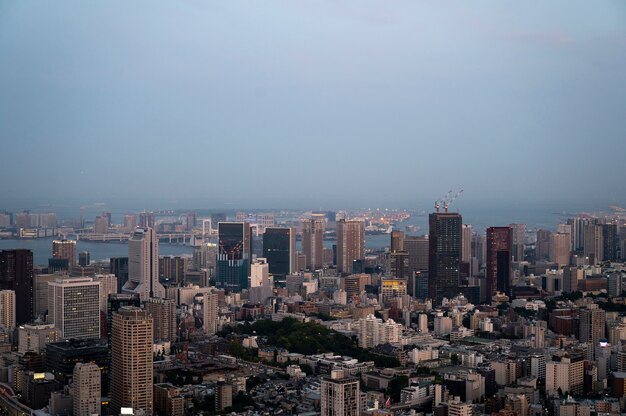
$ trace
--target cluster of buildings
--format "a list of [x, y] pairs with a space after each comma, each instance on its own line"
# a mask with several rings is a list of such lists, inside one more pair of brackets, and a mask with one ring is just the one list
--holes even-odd
[[[626, 238], [623, 218], [573, 218], [558, 226], [556, 232], [526, 230], [521, 223], [488, 228], [483, 236], [449, 210], [430, 214], [428, 236], [409, 236], [400, 231], [391, 231], [389, 248], [375, 251], [365, 248], [366, 220], [313, 212], [295, 224], [276, 226], [274, 215], [238, 213], [234, 222], [224, 217], [208, 218], [209, 237], [195, 247], [193, 256], [159, 256], [159, 241], [153, 212], [125, 218], [123, 226], [129, 228], [128, 256], [113, 258], [107, 262], [91, 261], [88, 253], [77, 253], [75, 240], [54, 240], [48, 267], [34, 265], [32, 251], [20, 249], [0, 251], [0, 384], [0, 409], [10, 412], [37, 410], [42, 414], [196, 414], [201, 406], [217, 411], [237, 408], [240, 413], [311, 412], [326, 415], [367, 415], [431, 413], [438, 415], [507, 415], [582, 414], [588, 412], [618, 413], [626, 408], [626, 303], [622, 288], [626, 265], [621, 262]], [[237, 335], [233, 330], [256, 321], [288, 319], [319, 324], [353, 342], [355, 358], [326, 351], [306, 355], [269, 344], [267, 337]], [[95, 226], [110, 229], [110, 214], [97, 217]], [[189, 214], [182, 223], [193, 228], [202, 221]], [[240, 404], [256, 395], [246, 406]]]

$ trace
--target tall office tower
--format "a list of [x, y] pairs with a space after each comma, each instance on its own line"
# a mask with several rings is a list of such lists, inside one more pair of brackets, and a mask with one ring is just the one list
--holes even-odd
[[153, 340], [156, 342], [162, 341], [171, 342], [176, 340], [176, 334], [177, 330], [176, 321], [176, 307], [174, 299], [164, 299], [150, 298], [146, 304], [146, 310], [151, 314], [153, 321]]
[[590, 223], [584, 227], [584, 247], [583, 252], [584, 256], [589, 258], [589, 264], [596, 264], [603, 261], [604, 248], [603, 245], [603, 228], [602, 224]]
[[517, 262], [524, 261], [525, 238], [526, 230], [526, 224], [510, 224], [509, 226], [512, 231], [512, 247], [513, 261]]
[[537, 235], [535, 247], [535, 260], [539, 261], [549, 260], [551, 239], [552, 234], [550, 231], [539, 229], [537, 231]]
[[7, 330], [11, 330], [15, 328], [16, 324], [16, 313], [15, 292], [12, 290], [0, 290], [0, 328], [3, 328]]
[[363, 221], [353, 220], [341, 220], [337, 222], [337, 269], [338, 273], [352, 273], [352, 266], [354, 261], [360, 259], [364, 258], [365, 239], [364, 238], [364, 225]]
[[567, 224], [571, 226], [572, 250], [577, 252], [582, 253], [584, 249], [585, 226], [589, 224], [589, 219], [577, 217], [578, 218], [571, 218], [567, 220]]
[[134, 214], [126, 214], [128, 215], [124, 215], [123, 223], [123, 227], [124, 231], [129, 233], [134, 231], [137, 226], [137, 216]]
[[100, 308], [101, 312], [106, 313], [107, 311], [108, 298], [110, 294], [117, 294], [117, 277], [113, 274], [95, 274], [94, 281], [100, 282]]
[[284, 276], [297, 272], [296, 257], [296, 233], [294, 228], [267, 227], [263, 236], [263, 256], [269, 264], [269, 272], [276, 276]]
[[176, 256], [164, 256], [159, 258], [159, 277], [170, 284], [177, 284], [183, 282], [185, 273], [189, 268], [190, 259], [188, 257]]
[[450, 299], [458, 294], [458, 288], [460, 284], [460, 275], [462, 216], [457, 213], [442, 213], [438, 212], [429, 214], [429, 295], [433, 302], [440, 304], [444, 297]]
[[59, 331], [62, 338], [67, 339], [91, 339], [100, 337], [100, 283], [88, 277], [78, 278], [59, 278], [49, 283], [48, 292], [48, 323], [53, 323]]
[[472, 253], [471, 248], [472, 244], [472, 226], [468, 224], [462, 224], [462, 248], [461, 261], [468, 263], [471, 261]]
[[484, 235], [478, 234], [476, 233], [472, 235], [472, 244], [471, 248], [472, 252], [471, 256], [476, 259], [478, 266], [479, 267], [485, 264], [486, 258], [486, 239]]
[[320, 214], [314, 214], [312, 218], [302, 220], [302, 251], [306, 258], [306, 268], [310, 270], [321, 269], [323, 266], [323, 242], [325, 223], [325, 217]]
[[581, 309], [579, 314], [580, 318], [579, 338], [580, 342], [584, 342], [589, 344], [588, 351], [588, 357], [591, 361], [594, 358], [593, 353], [598, 345], [600, 339], [605, 338], [606, 312], [595, 305], [590, 305], [585, 309]]
[[0, 251], [0, 290], [13, 290], [18, 301], [16, 304], [16, 325], [19, 325], [30, 322], [33, 317], [33, 254], [31, 250], [21, 249], [15, 250], [4, 250]]
[[107, 234], [109, 230], [109, 221], [107, 217], [101, 216], [97, 216], [95, 217], [94, 226], [94, 233], [97, 234]]
[[96, 363], [84, 363], [80, 362], [75, 365], [73, 373], [73, 416], [89, 416], [101, 414], [101, 376], [100, 369]]
[[52, 258], [57, 259], [67, 259], [70, 266], [76, 265], [76, 240], [54, 240], [52, 246]]
[[355, 377], [345, 377], [343, 370], [331, 370], [330, 377], [323, 377], [321, 381], [321, 416], [356, 416], [360, 415], [360, 390], [359, 379]]
[[570, 264], [571, 244], [571, 238], [570, 234], [562, 233], [557, 233], [551, 235], [549, 259], [552, 262], [557, 263], [559, 267], [560, 267]]
[[402, 251], [404, 251], [404, 241], [405, 237], [404, 232], [395, 230], [393, 230], [390, 235], [391, 239], [391, 250], [390, 248], [391, 253]]
[[84, 251], [79, 253], [79, 266], [84, 267], [89, 266], [90, 262], [90, 252], [88, 251]]
[[136, 409], [142, 409], [147, 415], [151, 415], [153, 411], [153, 358], [152, 351], [153, 323], [152, 318], [148, 312], [136, 307], [121, 307], [118, 311], [113, 313], [112, 334], [112, 351], [111, 372], [112, 376], [111, 389], [111, 414], [120, 414], [121, 407]]
[[617, 224], [602, 224], [602, 231], [603, 261], [617, 261], [619, 257], [620, 245], [618, 234], [618, 229]]
[[139, 220], [139, 227], [144, 228], [155, 228], [155, 216], [154, 212], [143, 212], [138, 214]]
[[128, 269], [129, 275], [128, 280], [123, 286], [122, 291], [126, 293], [138, 293], [142, 302], [147, 300], [152, 297], [161, 298], [165, 298], [165, 290], [158, 279], [158, 239], [155, 231], [151, 228], [138, 228], [134, 232], [128, 242]]
[[209, 290], [203, 290], [203, 330], [206, 334], [211, 335], [215, 334], [218, 329], [217, 325], [218, 311], [218, 294], [213, 292]]
[[217, 244], [208, 242], [195, 247], [193, 255], [193, 266], [195, 270], [199, 270], [206, 269], [210, 278], [214, 276], [216, 271], [217, 249]]
[[404, 242], [404, 247], [409, 257], [409, 272], [411, 276], [418, 272], [428, 272], [429, 250], [428, 236], [406, 236]]
[[250, 227], [247, 222], [222, 222], [218, 224], [218, 251], [216, 275], [216, 287], [229, 290], [235, 292], [240, 292], [248, 287], [248, 279], [251, 269], [250, 263], [251, 259], [251, 242]]
[[358, 297], [364, 290], [370, 276], [366, 274], [355, 274], [341, 278], [342, 289], [345, 290], [347, 297], [347, 301], [350, 302], [354, 297]]
[[48, 308], [48, 283], [56, 280], [60, 276], [56, 274], [34, 274], [33, 297], [33, 302], [34, 318], [41, 317], [47, 314]]
[[400, 251], [398, 252], [392, 252], [390, 255], [390, 272], [391, 276], [398, 278], [406, 279], [411, 276], [409, 262], [409, 254], [405, 251]]
[[128, 257], [119, 257], [115, 258], [110, 258], [110, 273], [114, 274], [117, 278], [117, 283], [118, 285], [117, 290], [118, 294], [122, 292], [123, 287], [128, 280]]

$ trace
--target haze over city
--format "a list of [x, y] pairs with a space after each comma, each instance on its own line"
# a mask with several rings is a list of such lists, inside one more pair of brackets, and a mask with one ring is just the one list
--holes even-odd
[[142, 208], [182, 207], [293, 208], [352, 208], [364, 206], [426, 207], [452, 187], [466, 189], [461, 205], [549, 206], [563, 211], [576, 204], [583, 210], [624, 203], [626, 187], [622, 150], [626, 126], [623, 98], [626, 94], [626, 36], [624, 27], [626, 8], [619, 0], [597, 3], [558, 1], [532, 8], [525, 4], [461, 3], [454, 4], [350, 2], [281, 3], [209, 2], [121, 2], [91, 3], [59, 1], [47, 2], [2, 2], [0, 12], [0, 142], [5, 143], [0, 171], [0, 201], [9, 208], [34, 208], [41, 204], [81, 205], [102, 201], [112, 206]]

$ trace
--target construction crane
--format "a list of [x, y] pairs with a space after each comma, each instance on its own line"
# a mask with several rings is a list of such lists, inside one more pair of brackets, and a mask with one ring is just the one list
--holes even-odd
[[461, 189], [453, 195], [452, 194], [453, 190], [449, 190], [443, 197], [435, 202], [435, 209], [438, 214], [440, 212], [440, 208], [443, 206], [445, 213], [446, 211], [447, 214], [450, 203], [457, 199], [462, 195], [463, 191], [463, 189]]
[[444, 202], [444, 209], [446, 213], [448, 212], [448, 208], [450, 204], [451, 203], [461, 196], [463, 192], [463, 189], [461, 189], [453, 196]]

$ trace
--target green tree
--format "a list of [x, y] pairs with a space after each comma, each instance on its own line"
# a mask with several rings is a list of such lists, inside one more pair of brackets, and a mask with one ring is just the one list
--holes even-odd
[[389, 382], [388, 387], [385, 394], [389, 395], [394, 402], [399, 402], [400, 400], [401, 390], [409, 385], [409, 377], [403, 375], [399, 376], [394, 376]]

